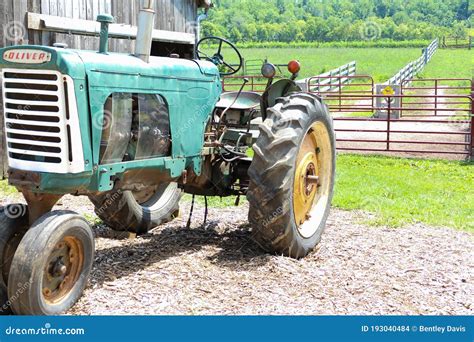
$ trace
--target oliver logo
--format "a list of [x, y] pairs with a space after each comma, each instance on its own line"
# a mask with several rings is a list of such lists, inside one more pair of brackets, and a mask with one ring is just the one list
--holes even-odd
[[39, 64], [49, 62], [51, 59], [51, 53], [44, 51], [40, 50], [28, 49], [14, 49], [5, 51], [3, 55], [3, 59], [9, 62], [17, 63], [30, 64]]

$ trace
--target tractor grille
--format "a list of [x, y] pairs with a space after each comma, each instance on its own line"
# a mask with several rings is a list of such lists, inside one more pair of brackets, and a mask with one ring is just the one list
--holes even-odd
[[15, 69], [3, 69], [2, 77], [4, 116], [7, 149], [10, 167], [23, 170], [59, 173], [79, 172], [84, 170], [82, 150], [76, 105], [72, 79], [55, 71]]

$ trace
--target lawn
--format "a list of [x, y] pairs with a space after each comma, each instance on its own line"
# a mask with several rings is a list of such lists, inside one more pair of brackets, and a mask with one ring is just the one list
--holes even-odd
[[[261, 60], [267, 58], [271, 62], [275, 64], [286, 64], [292, 59], [296, 59], [300, 61], [302, 66], [300, 77], [304, 77], [315, 76], [355, 60], [357, 63], [357, 74], [367, 74], [373, 76], [376, 82], [384, 82], [394, 75], [400, 69], [407, 64], [421, 55], [421, 49], [415, 48], [305, 48], [296, 49], [290, 48], [246, 48], [240, 50], [243, 56], [246, 60], [259, 59]], [[231, 60], [230, 63], [235, 63], [235, 60]]]
[[419, 76], [425, 78], [466, 78], [470, 79], [474, 76], [473, 74], [474, 50], [460, 49], [438, 49], [431, 60]]
[[375, 214], [371, 223], [397, 226], [417, 222], [438, 226], [446, 226], [473, 231], [474, 227], [474, 163], [465, 163], [451, 161], [408, 159], [373, 156], [339, 155], [338, 159], [336, 188], [333, 206], [345, 209], [361, 209]]
[[[277, 64], [284, 64], [293, 59], [297, 59], [302, 63], [301, 77], [307, 77], [320, 74], [355, 60], [357, 64], [357, 73], [371, 75], [376, 82], [385, 82], [403, 67], [412, 61], [421, 56], [421, 49], [413, 48], [304, 48], [297, 49], [288, 48], [246, 48], [240, 50], [245, 60], [262, 59], [268, 58], [270, 62]], [[474, 50], [460, 49], [438, 49], [431, 60], [419, 76], [426, 78], [472, 78], [473, 72]], [[232, 64], [237, 61], [231, 60]]]

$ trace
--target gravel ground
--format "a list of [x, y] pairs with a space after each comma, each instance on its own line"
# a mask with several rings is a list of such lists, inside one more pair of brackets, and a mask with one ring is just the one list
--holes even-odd
[[[318, 249], [300, 261], [267, 254], [252, 242], [247, 220], [247, 207], [220, 209], [210, 209], [208, 223], [203, 227], [203, 207], [195, 208], [193, 224], [190, 229], [185, 228], [189, 204], [184, 203], [181, 218], [153, 230], [150, 234], [132, 239], [101, 225], [96, 226], [96, 258], [89, 285], [80, 301], [68, 313], [76, 315], [132, 314], [136, 315], [163, 314], [330, 314], [445, 314], [474, 314], [474, 242], [472, 234], [447, 228], [434, 228], [419, 224], [401, 228], [371, 227], [360, 223], [369, 217], [368, 213], [333, 210], [329, 220], [327, 230]], [[93, 211], [88, 202], [80, 198], [65, 197], [62, 201], [61, 209], [71, 208], [90, 215]]]

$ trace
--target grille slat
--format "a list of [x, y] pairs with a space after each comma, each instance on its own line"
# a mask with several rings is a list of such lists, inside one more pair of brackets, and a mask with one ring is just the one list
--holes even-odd
[[47, 116], [58, 117], [58, 113], [56, 112], [36, 111], [29, 111], [14, 109], [8, 108], [6, 112], [11, 114], [28, 115]]
[[57, 137], [61, 138], [59, 134], [58, 136], [58, 133], [47, 132], [41, 131], [37, 131], [21, 129], [9, 128], [7, 126], [6, 131], [7, 133], [11, 133], [22, 134], [31, 135], [36, 136], [34, 135], [49, 137]]
[[[44, 91], [57, 91], [58, 87], [56, 85], [42, 84], [38, 84], [10, 82], [6, 82], [5, 85], [5, 89], [6, 91], [13, 90], [19, 91], [20, 90], [26, 90], [33, 91], [37, 90]], [[10, 89], [10, 88], [14, 88], [15, 89]]]
[[7, 149], [12, 153], [23, 154], [35, 156], [44, 157], [60, 157], [61, 153], [62, 152], [57, 153], [40, 151], [34, 151], [26, 149], [18, 149], [10, 147]]
[[19, 120], [30, 121], [39, 121], [46, 122], [55, 123], [59, 122], [59, 118], [55, 116], [32, 115], [26, 114], [16, 114], [7, 112], [5, 116], [9, 119]]
[[8, 139], [9, 143], [26, 144], [39, 146], [52, 147], [57, 147], [58, 145], [57, 143], [53, 142], [49, 142], [41, 141], [30, 139], [18, 139], [10, 138]]
[[25, 125], [29, 126], [33, 125], [35, 126], [50, 127], [52, 128], [51, 132], [55, 132], [57, 129], [61, 127], [61, 126], [55, 123], [51, 122], [31, 120], [27, 120], [13, 119], [6, 117], [5, 120], [6, 123], [11, 123], [17, 125]]
[[47, 106], [58, 103], [58, 100], [54, 101], [44, 101], [46, 100], [39, 101], [23, 100], [19, 100], [7, 98], [4, 100], [11, 104], [15, 104], [23, 106], [25, 106], [25, 107], [30, 105], [33, 106], [39, 106], [44, 105], [42, 106]]
[[6, 94], [24, 94], [43, 95], [57, 95], [57, 90], [46, 90], [34, 89], [22, 88], [18, 88], [12, 89], [6, 88], [5, 91]]
[[[9, 71], [3, 71], [3, 94], [5, 110], [4, 115], [7, 145], [10, 159], [23, 162], [42, 164], [59, 164], [67, 161], [67, 155], [63, 152], [68, 150], [62, 146], [65, 142], [64, 101], [64, 94], [61, 89], [63, 85], [63, 79], [59, 73], [52, 71], [15, 70], [15, 72]], [[42, 141], [46, 136], [49, 141]], [[34, 89], [29, 89], [30, 85]]]
[[58, 83], [57, 79], [53, 81], [49, 80], [43, 80], [29, 79], [13, 78], [15, 79], [7, 78], [9, 80], [6, 82], [11, 83], [21, 83], [25, 85], [31, 84], [46, 85], [57, 85]]
[[51, 70], [2, 69], [3, 83], [4, 117], [9, 166], [16, 169], [43, 172], [66, 173], [76, 173], [85, 171], [85, 164], [82, 147], [82, 143], [77, 106], [74, 90], [74, 82], [71, 77]]

